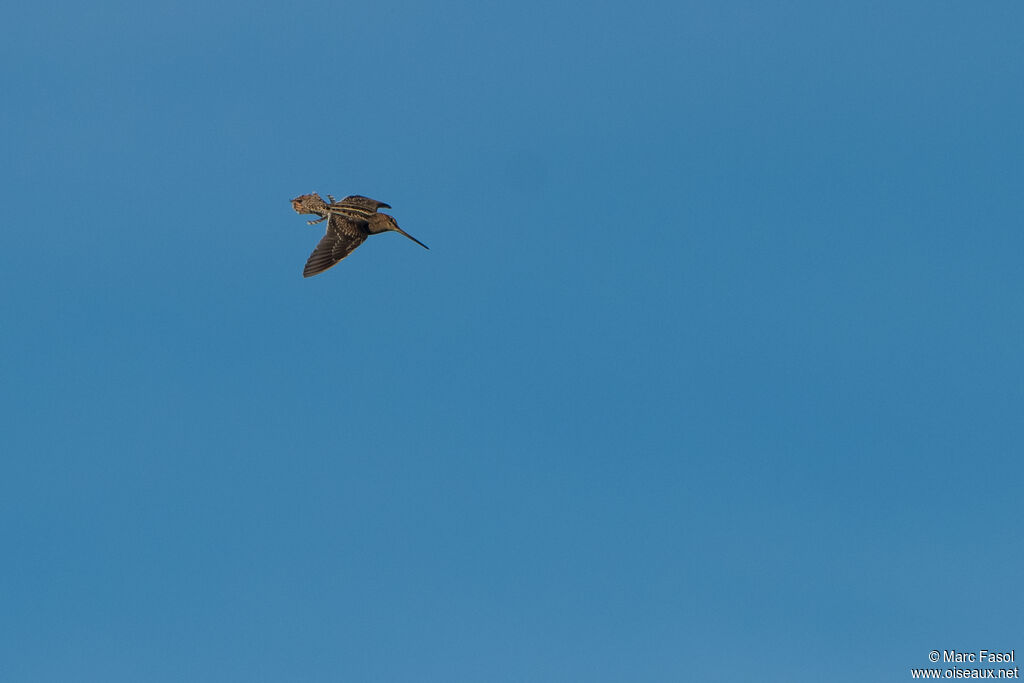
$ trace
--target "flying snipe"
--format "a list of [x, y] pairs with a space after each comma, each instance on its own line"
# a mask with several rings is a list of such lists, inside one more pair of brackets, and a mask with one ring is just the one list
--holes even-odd
[[326, 233], [308, 259], [303, 272], [303, 277], [309, 277], [325, 271], [345, 258], [370, 235], [388, 231], [396, 231], [429, 250], [426, 245], [402, 230], [391, 215], [377, 212], [381, 208], [392, 208], [387, 204], [359, 195], [348, 196], [338, 201], [328, 194], [329, 205], [317, 193], [301, 195], [290, 202], [298, 214], [313, 214], [320, 217], [316, 220], [307, 221], [310, 226], [328, 220]]

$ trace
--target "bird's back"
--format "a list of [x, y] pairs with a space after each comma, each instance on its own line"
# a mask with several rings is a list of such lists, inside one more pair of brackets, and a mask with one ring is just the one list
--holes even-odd
[[331, 206], [349, 207], [363, 209], [374, 212], [381, 208], [391, 208], [389, 204], [360, 195], [349, 195]]

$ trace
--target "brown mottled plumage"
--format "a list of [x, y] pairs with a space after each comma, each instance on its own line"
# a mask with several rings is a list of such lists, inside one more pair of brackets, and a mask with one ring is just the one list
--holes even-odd
[[370, 235], [388, 231], [398, 232], [427, 249], [426, 245], [402, 230], [391, 215], [377, 212], [381, 208], [392, 208], [387, 204], [359, 195], [351, 195], [338, 202], [329, 194], [330, 203], [325, 202], [317, 193], [299, 196], [291, 201], [294, 210], [300, 214], [312, 214], [320, 217], [307, 223], [313, 225], [328, 220], [326, 234], [309, 257], [303, 272], [304, 277], [313, 276], [335, 265], [347, 256]]

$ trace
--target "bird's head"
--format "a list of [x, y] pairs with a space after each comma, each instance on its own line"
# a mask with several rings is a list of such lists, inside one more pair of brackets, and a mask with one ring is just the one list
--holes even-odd
[[407, 233], [399, 227], [394, 217], [389, 214], [384, 214], [382, 213], [377, 215], [381, 216], [384, 222], [383, 226], [387, 230], [398, 232], [423, 247], [429, 250], [429, 247]]

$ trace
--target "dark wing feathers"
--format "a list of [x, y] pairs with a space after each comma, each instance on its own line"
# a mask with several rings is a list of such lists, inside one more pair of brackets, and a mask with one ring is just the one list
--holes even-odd
[[389, 204], [360, 195], [349, 195], [340, 201], [339, 204], [347, 204], [375, 211], [381, 208], [391, 208]]
[[332, 213], [328, 225], [327, 232], [308, 259], [303, 272], [303, 277], [310, 277], [326, 270], [335, 265], [346, 257], [366, 239], [369, 233], [366, 221], [359, 220], [336, 213]]

